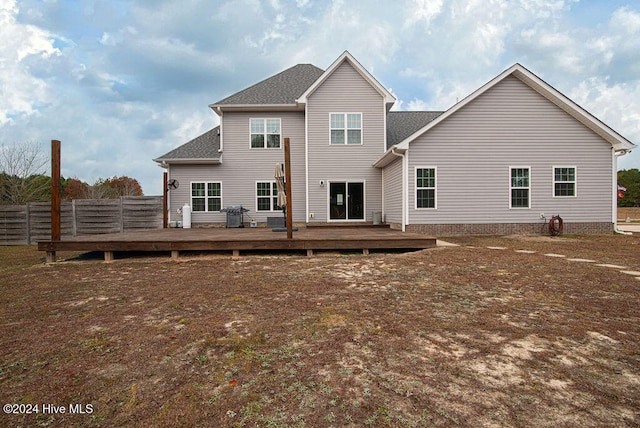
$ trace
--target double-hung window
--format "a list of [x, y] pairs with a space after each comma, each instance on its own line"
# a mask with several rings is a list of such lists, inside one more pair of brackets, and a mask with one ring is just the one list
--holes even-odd
[[362, 144], [362, 113], [330, 113], [330, 144], [334, 145], [355, 144]]
[[436, 209], [436, 167], [432, 168], [416, 168], [416, 208], [421, 209]]
[[530, 208], [530, 167], [510, 167], [510, 208]]
[[207, 212], [220, 211], [222, 206], [221, 183], [219, 182], [191, 182], [191, 207], [194, 212]]
[[283, 209], [277, 205], [278, 193], [277, 186], [275, 181], [266, 181], [262, 182], [256, 182], [256, 203], [257, 211], [273, 211], [279, 210]]
[[553, 187], [554, 185], [553, 196], [556, 197], [573, 197], [577, 196], [576, 185], [576, 167], [554, 167]]
[[277, 118], [252, 118], [250, 121], [250, 132], [251, 148], [281, 148], [281, 119]]

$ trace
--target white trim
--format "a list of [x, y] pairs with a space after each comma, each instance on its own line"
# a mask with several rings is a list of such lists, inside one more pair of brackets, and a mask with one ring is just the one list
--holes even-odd
[[[281, 150], [283, 147], [283, 136], [282, 121], [281, 117], [249, 117], [249, 150]], [[264, 147], [252, 147], [251, 137], [253, 134], [251, 126], [253, 120], [260, 120], [264, 121], [264, 130], [263, 134], [264, 138]], [[275, 134], [269, 134], [267, 131], [267, 120], [278, 120], [279, 122], [279, 140], [279, 147], [268, 147], [268, 143], [267, 139], [268, 135], [277, 135]]]
[[228, 104], [218, 105], [212, 104], [208, 106], [221, 117], [223, 111], [230, 112], [246, 112], [247, 110], [269, 112], [296, 111], [300, 111], [304, 109], [300, 104]]
[[402, 175], [403, 183], [402, 206], [402, 231], [405, 232], [406, 230], [406, 226], [410, 224], [410, 212], [408, 204], [409, 198], [410, 187], [409, 178], [409, 173], [410, 155], [408, 147], [404, 152], [402, 159]]
[[[509, 166], [509, 172], [508, 176], [509, 182], [509, 209], [522, 210], [531, 209], [532, 205], [532, 172], [530, 166]], [[528, 207], [512, 207], [512, 189], [524, 189], [526, 188], [528, 191]], [[528, 169], [528, 186], [526, 187], [512, 187], [512, 169]]]
[[[326, 185], [327, 190], [326, 197], [326, 215], [327, 222], [366, 222], [367, 214], [366, 205], [366, 180], [362, 179], [346, 179], [342, 180], [338, 179], [327, 180]], [[352, 219], [348, 218], [344, 219], [331, 219], [331, 214], [330, 210], [331, 204], [331, 196], [330, 189], [332, 183], [344, 183], [346, 192], [345, 197], [346, 198], [345, 203], [346, 216], [348, 217], [349, 207], [348, 197], [349, 195], [348, 191], [350, 183], [359, 183], [363, 185], [363, 219]]]
[[384, 154], [387, 149], [387, 111], [386, 107], [383, 102], [382, 108], [383, 108], [382, 116], [383, 114], [383, 127], [384, 131], [383, 134], [383, 141], [382, 154], [383, 152]]
[[205, 164], [216, 165], [222, 163], [221, 159], [217, 159], [211, 158], [212, 159], [202, 158], [180, 158], [176, 159], [166, 159], [164, 160], [156, 159], [153, 160], [159, 164], [159, 166], [164, 167], [163, 164], [169, 165], [172, 164], [191, 164], [189, 165], [198, 164]]
[[341, 64], [346, 61], [382, 96], [387, 104], [391, 104], [395, 103], [396, 99], [394, 95], [380, 84], [376, 78], [370, 73], [346, 50], [342, 55], [340, 55], [310, 87], [296, 100], [296, 103], [307, 103], [309, 96], [328, 79]]
[[[419, 211], [432, 211], [437, 210], [437, 188], [438, 184], [437, 177], [437, 166], [415, 166], [414, 169], [414, 210]], [[434, 193], [434, 207], [417, 207], [417, 197], [419, 188], [417, 184], [417, 169], [434, 169], [435, 178], [435, 186], [433, 187]], [[426, 187], [421, 187], [420, 189], [430, 189], [432, 188]]]
[[220, 142], [219, 153], [221, 154], [221, 158], [224, 151], [224, 141], [223, 122], [223, 114], [221, 110], [219, 114], [219, 118], [220, 124], [219, 122]]
[[[552, 198], [558, 198], [562, 199], [571, 198], [577, 198], [578, 194], [578, 190], [577, 185], [578, 187], [577, 167], [569, 165], [553, 165], [552, 168]], [[555, 168], [567, 169], [571, 169], [570, 168], [574, 170], [574, 182], [566, 181], [560, 181], [556, 182], [555, 177]], [[555, 188], [556, 183], [574, 183], [574, 195], [556, 195]]]
[[[265, 179], [261, 180], [255, 180], [254, 186], [255, 204], [255, 213], [263, 213], [282, 212], [282, 209], [275, 209], [274, 199], [277, 199], [277, 195], [273, 195], [274, 188], [277, 191], [276, 182], [274, 179]], [[261, 198], [267, 198], [267, 196], [259, 196], [258, 192], [257, 183], [271, 183], [270, 190], [270, 195], [268, 196], [270, 201], [270, 210], [258, 210], [259, 206], [258, 199]]]
[[[408, 150], [397, 150], [397, 146], [393, 146], [390, 153], [395, 156], [400, 158], [401, 165], [400, 163], [401, 189], [400, 188], [401, 196], [401, 228], [403, 232], [406, 231], [408, 204], [407, 200], [408, 190], [408, 185], [407, 181], [408, 174], [405, 170], [405, 165], [408, 161]], [[383, 173], [386, 168], [382, 168]], [[408, 172], [408, 166], [406, 169]]]
[[[213, 181], [191, 180], [190, 183], [188, 193], [189, 206], [191, 207], [193, 213], [213, 213], [220, 212], [220, 210], [215, 210], [211, 211], [207, 208], [209, 207], [208, 201], [209, 199], [220, 198], [220, 209], [224, 208], [223, 199], [223, 186], [222, 181]], [[196, 196], [196, 198], [204, 198], [204, 211], [198, 211], [194, 210], [193, 203], [193, 199], [194, 197], [192, 193], [193, 190], [192, 185], [196, 183], [200, 183], [204, 184], [204, 197]], [[215, 196], [209, 197], [208, 194], [208, 184], [220, 184], [220, 197]]]
[[[335, 147], [346, 146], [364, 146], [364, 127], [363, 112], [339, 112], [329, 112], [329, 146]], [[348, 128], [348, 115], [360, 115], [360, 132], [361, 140], [359, 144], [348, 144], [348, 130], [351, 128]], [[340, 144], [336, 144], [332, 143], [331, 133], [334, 128], [332, 128], [331, 119], [332, 115], [344, 115], [345, 127], [343, 128], [335, 128], [335, 130], [344, 130], [344, 143]], [[350, 129], [357, 130], [356, 128], [352, 128]]]
[[385, 179], [385, 169], [381, 169], [381, 207], [382, 219], [383, 221], [386, 215], [385, 208], [386, 210], [385, 192], [385, 188], [386, 184]]
[[305, 104], [305, 115], [304, 119], [305, 123], [305, 130], [304, 128], [305, 136], [305, 213], [306, 223], [310, 222], [310, 217], [309, 194], [310, 190], [309, 183], [309, 143], [308, 128], [309, 130], [308, 119], [309, 115]]

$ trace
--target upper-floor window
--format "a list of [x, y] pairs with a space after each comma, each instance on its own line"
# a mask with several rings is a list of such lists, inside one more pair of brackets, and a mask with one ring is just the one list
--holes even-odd
[[530, 208], [530, 167], [510, 167], [510, 208]]
[[362, 113], [330, 113], [330, 144], [334, 144], [338, 145], [345, 144], [362, 144]]
[[553, 197], [574, 197], [577, 195], [576, 188], [576, 167], [554, 167], [554, 184]]
[[281, 119], [277, 118], [252, 118], [250, 121], [250, 130], [251, 148], [280, 148], [281, 144]]
[[436, 208], [436, 168], [416, 168], [416, 208]]
[[222, 206], [221, 186], [221, 182], [191, 182], [191, 204], [193, 212], [205, 212], [220, 211]]

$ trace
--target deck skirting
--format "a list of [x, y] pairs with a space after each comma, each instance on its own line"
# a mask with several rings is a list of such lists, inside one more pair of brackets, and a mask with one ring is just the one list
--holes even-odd
[[173, 258], [178, 257], [180, 251], [231, 251], [234, 256], [238, 256], [241, 251], [258, 251], [263, 252], [289, 250], [299, 250], [313, 256], [314, 251], [331, 250], [357, 250], [367, 254], [371, 250], [407, 250], [432, 248], [436, 246], [436, 239], [423, 234], [405, 233], [387, 228], [358, 228], [344, 227], [340, 228], [304, 228], [293, 234], [293, 239], [286, 239], [286, 233], [276, 232], [263, 228], [225, 229], [163, 229], [150, 231], [87, 236], [57, 241], [40, 241], [37, 249], [47, 252], [48, 257], [58, 251], [105, 251], [105, 258], [112, 258], [114, 252], [170, 252]]

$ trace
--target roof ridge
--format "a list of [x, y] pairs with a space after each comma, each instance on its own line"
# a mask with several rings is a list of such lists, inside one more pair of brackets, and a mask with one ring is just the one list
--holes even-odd
[[[292, 66], [273, 75], [257, 82], [252, 85], [234, 93], [212, 104], [211, 106], [229, 104], [238, 104], [238, 102], [229, 102], [230, 100], [237, 99], [242, 100], [245, 96], [251, 102], [244, 102], [239, 104], [265, 104], [260, 98], [271, 97], [273, 92], [279, 93], [280, 97], [273, 97], [276, 102], [271, 102], [274, 104], [283, 104], [284, 98], [300, 95], [325, 71], [320, 68], [310, 63], [301, 63]], [[297, 90], [301, 93], [282, 95], [284, 87], [280, 86], [271, 88], [271, 84], [277, 82], [281, 84], [286, 83], [289, 90], [292, 91], [297, 84], [305, 87]], [[295, 73], [298, 70], [298, 79], [294, 79], [286, 78], [287, 82], [278, 82], [288, 76]], [[295, 100], [291, 98], [290, 102], [293, 103]], [[305, 75], [310, 74], [310, 76]]]

